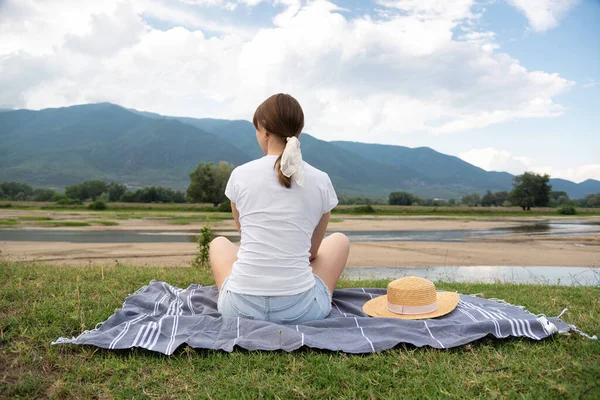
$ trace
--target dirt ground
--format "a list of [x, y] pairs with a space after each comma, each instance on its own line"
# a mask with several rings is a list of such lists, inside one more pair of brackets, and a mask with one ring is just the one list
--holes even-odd
[[[509, 236], [491, 239], [476, 239], [465, 242], [366, 242], [352, 243], [348, 266], [464, 266], [489, 265], [516, 266], [577, 266], [600, 267], [600, 224], [594, 233], [580, 236]], [[145, 266], [189, 266], [196, 251], [196, 243], [100, 243], [24, 242], [6, 241], [0, 243], [1, 254], [13, 260], [35, 261], [69, 265], [113, 264], [118, 263]], [[119, 219], [110, 213], [1, 210], [0, 219], [13, 219], [21, 221], [20, 228], [41, 229], [36, 221], [27, 221], [18, 219], [24, 216], [48, 217], [55, 221], [92, 221], [101, 219], [118, 222], [118, 226], [94, 226], [70, 228], [66, 227], [43, 229], [104, 230], [117, 230], [198, 231], [203, 225], [210, 225], [218, 235], [235, 232], [234, 222], [230, 220], [206, 222], [194, 221], [189, 214], [169, 213], [165, 216], [147, 216], [143, 218]], [[508, 218], [357, 217], [336, 216], [329, 226], [329, 231], [374, 230], [444, 230], [487, 229], [523, 225], [523, 220]], [[525, 223], [535, 224], [547, 218], [531, 218]], [[586, 222], [600, 223], [600, 217], [587, 217]], [[172, 223], [186, 218], [190, 220], [189, 224], [181, 225]]]

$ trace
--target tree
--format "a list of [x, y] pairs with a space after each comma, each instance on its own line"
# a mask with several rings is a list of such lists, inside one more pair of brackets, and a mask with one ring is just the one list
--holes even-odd
[[107, 190], [109, 198], [108, 197], [109, 201], [114, 202], [119, 201], [120, 198], [126, 193], [127, 189], [126, 185], [116, 183], [114, 182], [110, 182], [107, 186]]
[[551, 191], [550, 194], [550, 199], [549, 204], [551, 207], [555, 207], [569, 203], [570, 201], [569, 197], [567, 193], [563, 191]]
[[416, 196], [407, 192], [398, 191], [390, 193], [388, 200], [389, 205], [396, 205], [409, 206], [416, 202], [416, 203], [420, 203], [422, 200]]
[[134, 192], [128, 191], [127, 192], [123, 194], [119, 200], [122, 202], [136, 202], [138, 201]]
[[561, 196], [556, 199], [555, 204], [558, 206], [566, 205], [570, 203], [571, 203], [571, 201], [568, 196]]
[[600, 207], [600, 193], [596, 193], [598, 194], [590, 194], [585, 197], [582, 202], [583, 203], [583, 207], [587, 207], [594, 208]]
[[65, 195], [69, 198], [77, 200], [84, 200], [86, 199], [86, 195], [83, 190], [82, 185], [78, 184], [72, 184], [74, 185], [67, 186], [65, 190]]
[[550, 194], [552, 186], [548, 184], [550, 177], [548, 174], [543, 175], [535, 174], [536, 173], [525, 172], [523, 175], [515, 176], [513, 180], [514, 187], [509, 197], [512, 204], [521, 206], [523, 210], [529, 210], [533, 207], [547, 207], [550, 201]]
[[551, 191], [550, 194], [550, 198], [555, 201], [556, 201], [561, 197], [565, 197], [569, 198], [568, 194], [566, 192], [562, 191]]
[[89, 180], [85, 181], [81, 184], [82, 188], [83, 195], [86, 197], [80, 200], [84, 200], [90, 197], [94, 202], [98, 196], [99, 196], [107, 190], [107, 186], [105, 181], [99, 180]]
[[480, 204], [480, 194], [476, 192], [475, 193], [469, 194], [462, 197], [461, 202], [463, 204], [470, 206], [476, 206]]
[[52, 200], [55, 195], [56, 194], [54, 190], [48, 189], [35, 189], [33, 193], [33, 201], [47, 202]]
[[26, 184], [18, 182], [0, 182], [0, 188], [3, 193], [3, 197], [4, 197], [10, 200], [17, 200], [17, 195], [21, 199], [25, 199], [33, 194], [33, 190], [32, 187]]
[[186, 202], [185, 193], [184, 193], [181, 191], [176, 191], [173, 196], [173, 202], [178, 203], [184, 203]]
[[481, 199], [481, 205], [484, 207], [488, 207], [497, 205], [496, 203], [496, 199], [493, 193], [489, 190], [487, 190], [487, 191]]
[[509, 193], [506, 191], [500, 191], [494, 193], [495, 202], [496, 206], [502, 206], [508, 201]]
[[187, 190], [187, 198], [192, 202], [207, 202], [217, 206], [226, 199], [224, 192], [226, 184], [234, 168], [234, 166], [222, 161], [216, 166], [212, 163], [200, 163], [195, 170], [190, 173], [190, 185]]

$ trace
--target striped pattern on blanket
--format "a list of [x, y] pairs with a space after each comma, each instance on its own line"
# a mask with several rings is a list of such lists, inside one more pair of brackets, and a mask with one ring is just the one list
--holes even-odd
[[186, 290], [172, 286], [165, 282], [153, 281], [126, 298], [122, 308], [93, 330], [86, 331], [76, 338], [59, 338], [54, 344], [91, 345], [107, 349], [123, 349], [139, 347], [169, 355], [184, 343], [194, 348], [218, 349], [230, 352], [237, 346], [249, 350], [278, 350], [293, 351], [303, 346], [352, 353], [376, 352], [394, 347], [401, 343], [442, 349], [460, 346], [490, 335], [500, 339], [511, 337], [523, 337], [539, 341], [557, 332], [568, 332], [571, 328], [560, 319], [534, 315], [522, 308], [499, 300], [491, 300], [462, 294], [458, 307], [452, 312], [440, 318], [424, 320], [409, 320], [369, 317], [362, 312], [362, 305], [371, 298], [387, 293], [385, 289], [343, 289], [334, 291], [332, 312], [326, 319], [297, 325], [279, 325], [269, 322], [239, 318], [222, 317], [216, 308], [218, 293], [215, 286], [190, 285]]

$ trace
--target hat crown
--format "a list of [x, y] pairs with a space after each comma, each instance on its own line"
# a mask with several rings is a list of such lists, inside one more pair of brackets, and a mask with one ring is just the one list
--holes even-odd
[[410, 276], [399, 279], [393, 281], [388, 284], [387, 299], [390, 304], [402, 306], [423, 306], [435, 303], [437, 298], [435, 285], [429, 280], [417, 277]]

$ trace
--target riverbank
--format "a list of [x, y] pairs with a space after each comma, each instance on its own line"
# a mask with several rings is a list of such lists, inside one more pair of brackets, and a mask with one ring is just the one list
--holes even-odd
[[[10, 221], [3, 226], [13, 228], [41, 228], [58, 227], [62, 229], [109, 230], [118, 230], [193, 231], [208, 226], [216, 232], [227, 232], [236, 231], [236, 227], [230, 213], [196, 213], [150, 212], [134, 212], [122, 213], [107, 211], [100, 212], [88, 211], [73, 212], [69, 211], [22, 210], [10, 209], [0, 209], [0, 221]], [[563, 222], [588, 224], [594, 226], [600, 232], [600, 216], [564, 216], [554, 215], [550, 218], [525, 214], [519, 217], [503, 216], [470, 217], [460, 216], [381, 216], [334, 214], [328, 227], [328, 231], [389, 230], [478, 230], [515, 227], [553, 222]]]
[[[471, 242], [356, 242], [351, 244], [348, 267], [359, 266], [468, 266], [491, 265], [516, 266], [567, 266], [600, 267], [600, 234], [596, 235], [548, 238], [540, 237], [528, 237]], [[196, 243], [85, 243], [45, 242], [0, 242], [0, 251], [14, 261], [34, 261], [74, 266], [81, 265], [93, 265], [134, 264], [140, 266], [153, 266], [180, 267], [189, 266], [197, 250]]]
[[[305, 349], [292, 353], [235, 351], [231, 354], [180, 347], [171, 358], [143, 350], [109, 351], [89, 347], [51, 346], [50, 342], [61, 336], [74, 336], [104, 320], [120, 307], [126, 296], [153, 279], [166, 281], [179, 287], [187, 287], [191, 282], [209, 285], [215, 283], [206, 271], [188, 268], [140, 268], [129, 266], [78, 268], [0, 262], [0, 397], [5, 398], [125, 398], [140, 397], [173, 398], [199, 397], [212, 398], [400, 398], [477, 397], [504, 398], [508, 397], [549, 398], [571, 397], [585, 399], [597, 398], [600, 393], [596, 378], [600, 373], [600, 345], [576, 334], [555, 337], [538, 342], [529, 339], [497, 340], [487, 338], [459, 348], [445, 351], [404, 346], [377, 354], [356, 356]], [[597, 334], [600, 323], [600, 289], [596, 287], [567, 287], [528, 285], [438, 283], [440, 289], [503, 299], [511, 303], [525, 306], [531, 312], [555, 316], [568, 307], [563, 319], [590, 334]], [[386, 287], [387, 281], [342, 281], [338, 287]]]
[[[536, 217], [526, 220], [514, 218], [407, 217], [335, 216], [328, 228], [329, 232], [344, 231], [353, 237], [348, 266], [467, 266], [490, 265], [517, 266], [565, 266], [600, 267], [600, 217], [555, 218], [549, 219]], [[194, 238], [202, 226], [209, 226], [218, 235], [231, 235], [233, 240], [238, 240], [234, 220], [218, 216], [167, 214], [154, 215], [138, 218], [130, 214], [87, 212], [0, 210], [0, 219], [19, 223], [5, 226], [1, 233], [0, 251], [12, 260], [47, 262], [66, 265], [109, 265], [117, 263], [145, 266], [159, 266], [180, 267], [189, 265], [197, 250]], [[391, 233], [383, 242], [373, 239]], [[38, 237], [44, 232], [43, 241]], [[80, 226], [87, 223], [96, 225]]]

